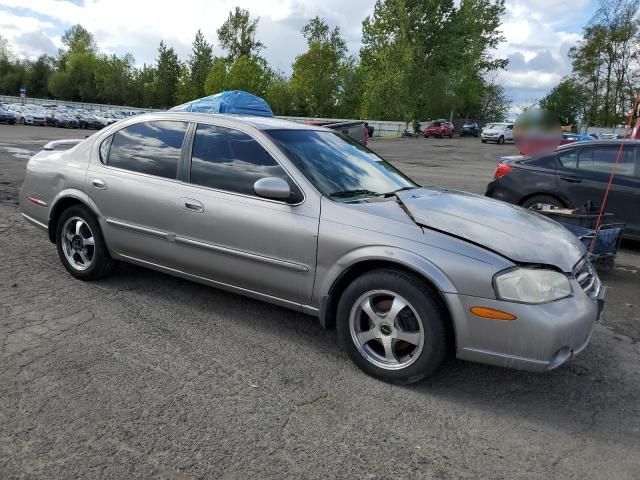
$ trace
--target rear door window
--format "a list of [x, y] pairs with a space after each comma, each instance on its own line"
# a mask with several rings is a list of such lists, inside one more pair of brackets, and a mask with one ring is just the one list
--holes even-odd
[[188, 125], [186, 122], [168, 121], [153, 121], [134, 124], [119, 130], [114, 134], [108, 153], [107, 163], [109, 166], [170, 179], [176, 179], [177, 169], [180, 158], [182, 146]]
[[191, 183], [198, 185], [225, 191], [255, 196], [254, 183], [261, 178], [270, 177], [278, 177], [284, 179], [289, 183], [292, 193], [288, 201], [293, 204], [302, 200], [302, 193], [275, 159], [266, 151], [262, 145], [246, 133], [233, 129], [217, 126], [200, 124], [197, 128], [193, 142], [191, 164]]
[[581, 150], [579, 156], [578, 169], [590, 172], [610, 174], [618, 156], [620, 153], [620, 159], [616, 168], [616, 175], [634, 176], [635, 172], [635, 153], [633, 147], [629, 147], [623, 148], [621, 153], [619, 147], [603, 147], [599, 148], [590, 148]]

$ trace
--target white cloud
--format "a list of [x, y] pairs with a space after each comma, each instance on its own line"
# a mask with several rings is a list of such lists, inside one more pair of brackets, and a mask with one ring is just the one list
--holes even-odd
[[183, 0], [178, 3], [122, 0], [86, 0], [82, 6], [65, 0], [30, 0], [26, 3], [22, 0], [0, 0], [0, 8], [25, 9], [29, 12], [14, 22], [21, 27], [28, 22], [32, 24], [36, 21], [36, 16], [48, 18], [64, 29], [78, 22], [95, 34], [98, 44], [107, 52], [123, 53], [128, 51], [133, 53], [139, 63], [153, 62], [160, 39], [172, 45], [183, 58], [187, 56], [196, 31], [200, 28], [219, 53], [216, 31], [236, 5], [249, 10], [253, 17], [260, 17], [258, 36], [266, 46], [264, 53], [268, 60], [282, 70], [288, 71], [295, 56], [305, 50], [305, 44], [299, 30], [308, 19], [316, 15], [326, 18], [330, 25], [339, 25], [353, 54], [357, 54], [360, 47], [361, 21], [374, 10], [371, 0], [354, 0], [350, 3], [339, 0], [312, 1], [300, 0], [274, 0], [269, 2], [257, 0]]
[[[217, 55], [222, 53], [217, 44], [216, 31], [236, 5], [249, 10], [253, 17], [260, 17], [258, 37], [266, 46], [263, 54], [273, 66], [287, 74], [296, 55], [304, 51], [306, 44], [299, 30], [307, 20], [316, 15], [326, 18], [330, 25], [339, 25], [352, 53], [357, 54], [361, 45], [361, 21], [373, 11], [374, 0], [220, 0], [183, 0], [176, 2], [133, 0], [87, 0], [80, 2], [64, 0], [0, 0], [0, 32], [13, 44], [15, 53], [31, 58], [54, 46], [59, 48], [61, 32], [78, 22], [95, 34], [98, 43], [106, 52], [122, 54], [131, 51], [139, 64], [153, 62], [161, 39], [175, 48], [181, 58], [186, 59], [196, 32], [199, 28], [214, 45]], [[504, 85], [515, 92], [515, 98], [524, 90], [537, 91], [550, 88], [571, 69], [565, 52], [581, 38], [580, 28], [590, 16], [591, 0], [508, 0], [502, 28], [506, 41], [497, 48], [496, 55], [514, 60], [503, 76]]]

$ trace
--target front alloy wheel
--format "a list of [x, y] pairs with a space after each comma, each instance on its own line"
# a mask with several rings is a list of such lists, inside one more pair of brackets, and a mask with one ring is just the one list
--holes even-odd
[[424, 344], [424, 331], [420, 317], [406, 299], [388, 290], [378, 290], [365, 293], [356, 301], [352, 309], [349, 322], [351, 336], [354, 343], [362, 355], [371, 363], [383, 369], [396, 370], [409, 366], [417, 359], [421, 352]]
[[367, 374], [388, 382], [404, 384], [418, 381], [434, 372], [445, 358], [449, 344], [448, 315], [437, 292], [419, 277], [410, 273], [393, 269], [380, 269], [368, 272], [352, 281], [342, 294], [338, 304], [336, 320], [339, 339], [353, 362]]

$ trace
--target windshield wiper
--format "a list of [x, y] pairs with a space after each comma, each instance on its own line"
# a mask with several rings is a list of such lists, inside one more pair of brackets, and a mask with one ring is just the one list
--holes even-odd
[[343, 198], [361, 195], [380, 196], [381, 194], [377, 192], [372, 191], [365, 189], [355, 189], [351, 190], [347, 190], [334, 192], [329, 194], [329, 197]]
[[411, 190], [420, 187], [414, 186], [406, 186], [393, 191], [382, 194], [386, 199], [386, 197], [390, 197], [395, 195], [399, 192], [409, 190]]

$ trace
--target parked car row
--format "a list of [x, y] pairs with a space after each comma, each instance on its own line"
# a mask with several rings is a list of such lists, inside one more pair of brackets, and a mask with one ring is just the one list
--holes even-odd
[[76, 109], [65, 106], [60, 106], [53, 104], [34, 105], [30, 104], [0, 104], [0, 123], [44, 126], [52, 126], [63, 128], [101, 129], [136, 113], [132, 111], [113, 111], [109, 112], [99, 111], [91, 111], [84, 109]]
[[[513, 140], [513, 133], [514, 123], [502, 122], [489, 123], [482, 127], [478, 122], [466, 122], [461, 128], [460, 133], [460, 137], [471, 136], [481, 138], [482, 143], [493, 142], [500, 144]], [[426, 123], [423, 128], [421, 125], [424, 138], [434, 137], [437, 138], [442, 138], [446, 137], [453, 138], [455, 131], [453, 123], [445, 119], [440, 119]], [[405, 133], [403, 136], [410, 136]]]

